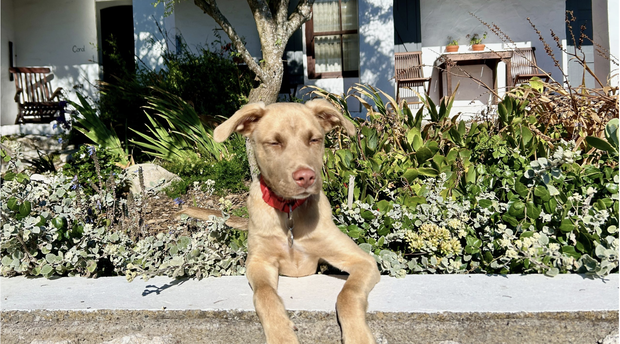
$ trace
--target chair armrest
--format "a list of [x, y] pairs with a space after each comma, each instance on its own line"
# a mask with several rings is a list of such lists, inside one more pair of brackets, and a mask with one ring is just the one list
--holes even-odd
[[61, 96], [62, 87], [58, 87], [53, 93], [50, 97], [49, 99], [50, 101], [54, 99], [55, 98], [59, 99], [60, 94]]
[[16, 91], [16, 93], [14, 97], [14, 101], [17, 103], [20, 103], [20, 95], [23, 91], [23, 88], [18, 88]]

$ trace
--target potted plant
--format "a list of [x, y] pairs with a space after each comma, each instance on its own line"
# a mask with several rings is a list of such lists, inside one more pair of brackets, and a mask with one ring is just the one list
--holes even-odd
[[449, 42], [446, 47], [446, 52], [457, 52], [459, 48], [459, 44], [457, 39], [451, 39], [453, 38], [449, 36], [448, 39]]
[[471, 45], [473, 51], [480, 51], [484, 50], [485, 46], [486, 45], [482, 44], [482, 40], [486, 39], [487, 33], [488, 32], [484, 32], [481, 38], [478, 33], [476, 33], [472, 35], [467, 34], [467, 38], [470, 38], [470, 47]]

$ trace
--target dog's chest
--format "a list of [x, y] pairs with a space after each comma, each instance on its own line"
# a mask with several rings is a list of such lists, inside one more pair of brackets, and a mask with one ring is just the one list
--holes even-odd
[[298, 242], [290, 246], [286, 243], [282, 248], [282, 253], [279, 262], [279, 273], [286, 276], [297, 277], [305, 276], [314, 274], [316, 271], [318, 263], [318, 257], [312, 255], [305, 251], [303, 244]]

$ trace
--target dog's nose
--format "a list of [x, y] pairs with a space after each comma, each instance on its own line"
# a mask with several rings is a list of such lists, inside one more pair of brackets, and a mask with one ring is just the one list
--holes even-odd
[[293, 174], [293, 178], [295, 181], [300, 187], [307, 188], [313, 185], [315, 181], [316, 177], [315, 172], [311, 170], [306, 168], [307, 169], [300, 169], [294, 172]]

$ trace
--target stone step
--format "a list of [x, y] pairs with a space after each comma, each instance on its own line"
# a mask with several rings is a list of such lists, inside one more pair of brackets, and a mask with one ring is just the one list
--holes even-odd
[[[499, 276], [477, 275], [411, 275], [401, 279], [384, 276], [370, 295], [367, 319], [378, 343], [440, 343], [444, 344], [487, 343], [618, 343], [618, 274], [601, 279], [592, 280], [580, 275], [562, 275], [552, 278], [539, 275], [515, 275]], [[252, 293], [244, 276], [189, 280], [173, 280], [164, 277], [128, 282], [122, 277], [91, 279], [72, 277], [53, 279], [1, 278], [2, 343], [115, 343], [265, 343], [264, 337], [252, 304]], [[340, 332], [334, 312], [337, 295], [346, 280], [346, 276], [314, 275], [302, 278], [281, 277], [278, 291], [284, 302], [302, 343], [340, 343]]]

